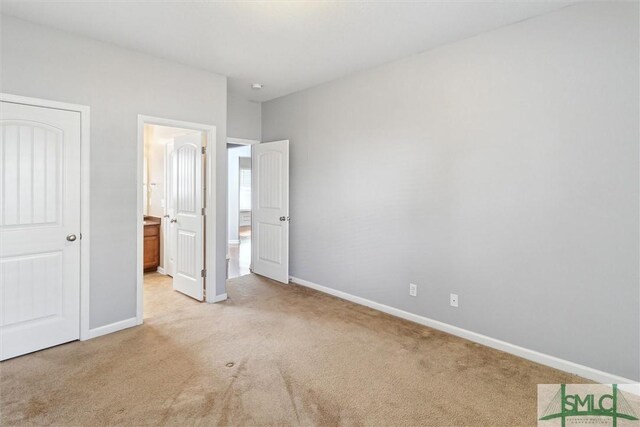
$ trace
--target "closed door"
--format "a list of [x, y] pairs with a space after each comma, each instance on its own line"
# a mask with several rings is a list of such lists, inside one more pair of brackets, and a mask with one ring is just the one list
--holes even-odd
[[265, 276], [284, 283], [288, 283], [289, 278], [289, 140], [252, 145], [252, 264], [254, 273]]
[[3, 190], [0, 198], [0, 359], [6, 359], [74, 340], [79, 338], [80, 314], [80, 114], [75, 112], [3, 102], [0, 106], [0, 186]]
[[203, 189], [202, 165], [203, 161], [202, 148], [202, 134], [198, 133], [174, 138], [174, 161], [175, 215], [172, 219], [175, 229], [175, 273], [173, 277], [173, 288], [197, 300], [202, 301], [204, 294], [203, 285], [204, 254]]

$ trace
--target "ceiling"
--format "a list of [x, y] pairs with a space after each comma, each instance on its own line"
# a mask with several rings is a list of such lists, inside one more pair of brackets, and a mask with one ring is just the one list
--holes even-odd
[[[136, 50], [228, 76], [230, 92], [251, 101], [265, 101], [448, 43], [570, 5], [570, 1], [468, 1], [387, 2], [383, 1], [327, 1], [231, 2], [156, 0], [131, 2], [79, 0], [78, 1], [1, 1], [2, 13]], [[250, 83], [264, 83], [264, 88], [258, 91], [251, 89]]]

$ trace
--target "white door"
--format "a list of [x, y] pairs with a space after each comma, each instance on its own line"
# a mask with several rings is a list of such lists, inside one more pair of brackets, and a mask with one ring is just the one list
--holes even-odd
[[169, 275], [173, 277], [175, 273], [175, 237], [176, 233], [175, 224], [169, 220], [175, 217], [175, 202], [174, 169], [175, 165], [174, 146], [174, 142], [166, 143], [165, 150], [165, 169], [166, 173], [165, 180], [165, 199], [164, 244], [164, 266], [165, 274]]
[[0, 192], [0, 360], [6, 359], [74, 340], [79, 339], [80, 315], [80, 114], [75, 112], [2, 102], [0, 108], [0, 186], [4, 191]]
[[173, 276], [173, 288], [199, 301], [203, 300], [204, 241], [203, 236], [203, 180], [202, 173], [203, 169], [202, 138], [201, 133], [195, 133], [174, 138], [174, 156], [175, 216], [171, 220], [175, 226], [175, 272]]
[[252, 264], [254, 273], [265, 276], [284, 283], [289, 283], [289, 140], [279, 141], [252, 145], [252, 182], [253, 186], [252, 197]]

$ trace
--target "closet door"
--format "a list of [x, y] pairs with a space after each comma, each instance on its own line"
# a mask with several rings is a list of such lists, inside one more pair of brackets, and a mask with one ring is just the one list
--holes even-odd
[[6, 102], [0, 104], [0, 186], [4, 191], [0, 192], [0, 354], [2, 360], [74, 340], [79, 339], [80, 319], [80, 163], [81, 124], [80, 113]]

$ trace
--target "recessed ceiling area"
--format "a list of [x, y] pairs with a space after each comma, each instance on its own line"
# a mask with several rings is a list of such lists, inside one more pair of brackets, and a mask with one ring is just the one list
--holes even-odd
[[[361, 2], [185, 2], [164, 1], [144, 2], [92, 1], [44, 2], [2, 1], [1, 13], [89, 37], [228, 76], [229, 91], [250, 101], [266, 101], [356, 72], [570, 5], [575, 2]], [[251, 84], [259, 82], [265, 86], [260, 90], [252, 90]]]

